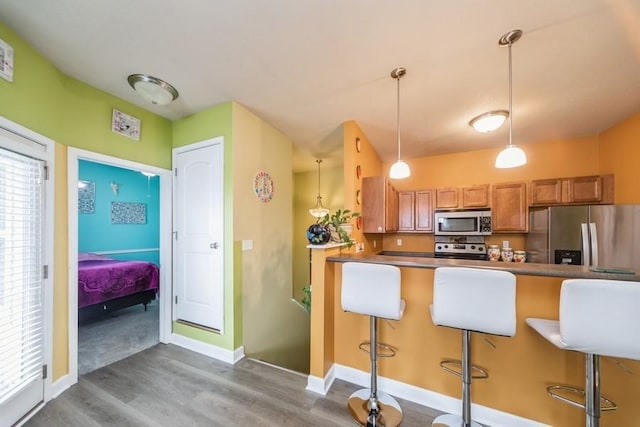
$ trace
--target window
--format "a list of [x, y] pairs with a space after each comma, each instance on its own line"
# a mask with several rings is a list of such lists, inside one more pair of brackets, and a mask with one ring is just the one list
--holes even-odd
[[44, 162], [0, 147], [0, 350], [0, 404], [34, 380], [40, 377], [43, 363], [43, 262], [42, 257], [44, 190]]

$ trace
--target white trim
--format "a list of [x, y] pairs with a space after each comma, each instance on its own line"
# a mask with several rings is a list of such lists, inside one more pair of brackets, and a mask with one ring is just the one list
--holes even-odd
[[159, 176], [160, 182], [160, 216], [160, 266], [159, 311], [159, 342], [168, 343], [171, 327], [171, 302], [169, 297], [172, 293], [171, 286], [172, 269], [171, 236], [171, 171], [157, 167], [80, 149], [69, 147], [67, 155], [68, 229], [68, 273], [69, 277], [68, 290], [68, 300], [69, 320], [68, 329], [69, 349], [69, 370], [68, 374], [70, 383], [76, 384], [78, 376], [78, 327], [77, 274], [78, 222], [77, 207], [78, 191], [77, 182], [79, 178], [78, 171], [78, 160], [88, 160], [118, 167], [151, 172]]
[[[379, 390], [399, 398], [448, 413], [460, 415], [462, 406], [461, 400], [385, 377], [378, 376], [378, 384]], [[550, 427], [545, 424], [488, 407], [472, 403], [472, 409], [473, 419], [482, 424], [494, 427]], [[335, 363], [325, 378], [325, 384], [330, 374], [335, 373], [335, 378], [343, 380], [366, 388], [370, 386], [370, 373]], [[319, 385], [315, 381], [323, 381], [320, 378], [309, 376], [307, 390], [316, 391]], [[312, 389], [312, 380], [316, 386]]]
[[[53, 140], [12, 121], [0, 116], [0, 128], [33, 142], [42, 146], [42, 151], [26, 147], [29, 155], [45, 161], [48, 168], [49, 178], [45, 183], [45, 211], [44, 228], [45, 226], [43, 264], [48, 266], [48, 278], [44, 280], [43, 296], [44, 300], [43, 314], [44, 330], [44, 364], [48, 366], [49, 375], [44, 380], [43, 398], [45, 403], [52, 398], [53, 350], [53, 314], [54, 308], [53, 299], [55, 270], [54, 257], [54, 238], [55, 172], [55, 144]], [[36, 413], [40, 405], [31, 412]]]
[[56, 398], [65, 391], [72, 386], [76, 382], [73, 382], [71, 376], [68, 374], [61, 377], [56, 381], [52, 385], [52, 391], [51, 400]]
[[232, 351], [218, 346], [200, 341], [173, 333], [171, 336], [171, 343], [181, 347], [204, 355], [230, 364], [234, 364], [241, 360], [244, 356], [244, 348], [242, 346]]
[[324, 378], [322, 378], [310, 375], [308, 377], [308, 381], [306, 389], [307, 390], [323, 395], [327, 394], [333, 383], [336, 378], [336, 371], [335, 369], [336, 365], [334, 364]]
[[160, 248], [144, 248], [140, 249], [132, 249], [120, 250], [100, 251], [96, 251], [92, 252], [92, 253], [100, 255], [123, 254], [135, 253], [152, 252], [156, 252], [160, 250]]

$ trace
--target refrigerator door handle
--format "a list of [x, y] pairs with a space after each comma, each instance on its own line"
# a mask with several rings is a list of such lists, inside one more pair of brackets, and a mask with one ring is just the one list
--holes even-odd
[[591, 252], [591, 264], [589, 265], [595, 266], [599, 266], [598, 257], [598, 242], [596, 224], [594, 223], [589, 223], [590, 230]]
[[581, 234], [582, 248], [583, 260], [582, 264], [587, 266], [591, 265], [591, 254], [589, 242], [589, 236], [587, 223], [581, 223]]

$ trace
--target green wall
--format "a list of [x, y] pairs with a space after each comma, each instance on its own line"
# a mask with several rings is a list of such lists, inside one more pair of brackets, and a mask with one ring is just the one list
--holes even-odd
[[227, 102], [207, 109], [187, 117], [177, 120], [173, 124], [173, 147], [176, 148], [220, 136], [224, 137], [224, 162], [225, 166], [224, 177], [224, 255], [225, 259], [224, 272], [224, 326], [223, 335], [202, 330], [175, 322], [173, 324], [174, 333], [230, 350], [234, 350], [242, 344], [242, 302], [236, 303], [241, 297], [241, 278], [234, 266], [239, 260], [241, 253], [234, 245], [233, 228], [234, 221], [233, 210], [234, 195], [233, 190], [233, 102]]
[[[171, 151], [172, 123], [166, 119], [62, 74], [46, 59], [19, 37], [4, 23], [0, 22], [0, 38], [14, 48], [14, 78], [12, 83], [0, 78], [0, 115], [10, 120], [56, 141], [55, 156], [54, 238], [55, 242], [53, 296], [54, 300], [53, 327], [53, 361], [52, 376], [54, 381], [68, 373], [68, 245], [67, 176], [66, 147], [71, 146], [124, 159], [166, 168], [171, 167]], [[141, 120], [141, 137], [139, 142], [111, 132], [111, 120], [113, 107]], [[127, 85], [126, 76], [122, 76], [122, 84]]]

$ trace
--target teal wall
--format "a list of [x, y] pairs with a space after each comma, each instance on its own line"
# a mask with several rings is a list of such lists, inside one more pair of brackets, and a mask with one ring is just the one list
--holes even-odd
[[[79, 164], [79, 179], [93, 182], [95, 186], [95, 208], [94, 213], [78, 213], [78, 252], [102, 252], [156, 248], [151, 252], [134, 252], [122, 254], [107, 254], [111, 258], [127, 260], [138, 260], [152, 262], [159, 265], [159, 176], [148, 178], [137, 171], [81, 160]], [[144, 203], [146, 207], [146, 224], [111, 224], [111, 202], [123, 202]], [[110, 186], [111, 182], [116, 182], [119, 186], [118, 196], [114, 194]]]

